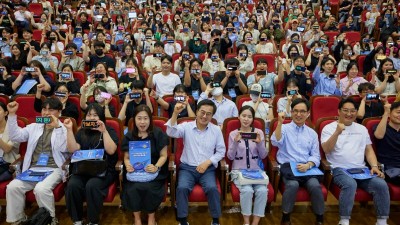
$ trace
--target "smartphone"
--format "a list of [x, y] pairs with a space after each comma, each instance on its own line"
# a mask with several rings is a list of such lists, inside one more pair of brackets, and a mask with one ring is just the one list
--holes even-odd
[[242, 138], [245, 139], [256, 139], [257, 137], [257, 133], [251, 132], [242, 132], [240, 133]]
[[196, 37], [192, 40], [196, 41], [200, 41], [200, 38]]
[[211, 56], [211, 60], [215, 60], [218, 59], [218, 56]]
[[135, 12], [130, 12], [129, 11], [128, 16], [130, 19], [135, 18], [137, 17], [137, 13]]
[[385, 72], [390, 73], [388, 74], [393, 75], [397, 73], [397, 70], [395, 69], [390, 69]]
[[98, 125], [96, 120], [82, 120], [81, 127], [84, 128], [96, 128], [100, 126]]
[[65, 98], [67, 95], [67, 93], [63, 92], [56, 92], [58, 91], [54, 92], [54, 94], [56, 97], [60, 97]]
[[101, 92], [100, 95], [102, 98], [108, 99], [112, 98], [112, 95], [109, 93], [105, 92]]
[[296, 95], [297, 93], [297, 91], [295, 90], [294, 90], [287, 91], [287, 94], [290, 95]]
[[379, 100], [379, 94], [370, 94], [370, 93], [366, 95], [366, 100]]
[[266, 75], [267, 73], [267, 71], [263, 70], [259, 71], [257, 71], [257, 75], [260, 76]]
[[118, 25], [117, 30], [120, 31], [124, 30], [124, 26], [119, 26]]
[[303, 32], [305, 29], [305, 27], [297, 27], [297, 31], [299, 32]]
[[247, 54], [245, 53], [239, 53], [239, 56], [242, 57], [247, 57]]
[[313, 27], [312, 25], [312, 29], [316, 30], [320, 28], [318, 25], [314, 25]]
[[136, 71], [136, 69], [134, 68], [126, 68], [126, 73], [131, 74], [131, 73], [135, 73]]
[[338, 76], [335, 74], [329, 74], [328, 77], [332, 79], [336, 78]]
[[9, 13], [6, 11], [2, 11], [1, 15], [7, 15]]
[[94, 78], [97, 79], [101, 79], [105, 77], [105, 75], [103, 74], [94, 74]]
[[25, 67], [24, 71], [25, 69], [25, 72], [35, 72], [35, 68], [33, 67]]
[[75, 32], [82, 32], [82, 27], [76, 27], [74, 28]]
[[73, 55], [73, 51], [65, 51], [65, 55], [70, 55], [68, 56]]
[[156, 57], [161, 58], [162, 57], [162, 53], [156, 53], [152, 55], [154, 56], [152, 57]]
[[10, 52], [7, 52], [3, 53], [5, 57], [12, 57], [12, 54]]
[[51, 27], [52, 31], [55, 31], [59, 28], [56, 26], [52, 25]]
[[229, 32], [231, 32], [235, 29], [233, 28], [227, 28], [225, 29]]
[[231, 66], [227, 68], [229, 69], [228, 70], [232, 71], [236, 71], [238, 69], [237, 66]]
[[295, 39], [290, 40], [294, 43], [300, 43], [300, 40], [296, 39]]
[[46, 174], [46, 172], [33, 171], [28, 175], [31, 176], [35, 176], [36, 177], [37, 176], [38, 177], [47, 175]]
[[186, 33], [189, 32], [189, 28], [183, 28], [183, 30], [182, 31]]
[[44, 50], [40, 50], [40, 55], [44, 56], [48, 55], [48, 52], [50, 51]]
[[175, 96], [174, 99], [176, 102], [184, 102], [185, 100], [185, 96]]
[[131, 99], [137, 99], [142, 98], [142, 97], [141, 93], [129, 93], [130, 100]]
[[393, 42], [392, 42], [387, 42], [387, 43], [390, 47], [395, 45], [394, 44]]
[[372, 40], [368, 39], [364, 38], [366, 39], [363, 39], [364, 44], [365, 43], [368, 43]]
[[364, 173], [364, 170], [361, 168], [354, 168], [350, 169], [347, 169], [347, 172], [351, 174], [360, 174]]
[[322, 53], [323, 49], [322, 47], [318, 47], [317, 49], [316, 47], [314, 51], [317, 53]]
[[214, 42], [219, 42], [220, 39], [218, 38], [214, 38]]
[[265, 38], [260, 38], [260, 41], [267, 41], [269, 39]]
[[221, 86], [220, 82], [212, 82], [212, 87], [214, 88], [218, 87], [222, 87]]
[[168, 40], [165, 42], [172, 44], [176, 41], [173, 40]]
[[189, 60], [190, 59], [190, 55], [188, 54], [183, 54], [182, 56], [184, 59]]
[[262, 98], [272, 98], [272, 94], [270, 93], [262, 92], [260, 96]]
[[62, 80], [71, 79], [72, 75], [69, 73], [60, 73], [61, 78]]
[[306, 71], [306, 67], [298, 66], [297, 66], [294, 68], [298, 71], [305, 72]]
[[47, 124], [51, 123], [51, 117], [37, 116], [35, 122], [41, 124]]
[[191, 72], [191, 74], [200, 74], [200, 69], [192, 69]]

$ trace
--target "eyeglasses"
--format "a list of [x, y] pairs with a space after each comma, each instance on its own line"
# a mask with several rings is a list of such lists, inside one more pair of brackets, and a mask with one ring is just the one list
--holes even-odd
[[292, 112], [291, 110], [292, 114], [299, 114], [303, 115], [307, 113], [309, 111], [303, 110], [292, 110]]
[[208, 112], [201, 110], [200, 109], [199, 113], [202, 118], [205, 114], [206, 116], [207, 117], [211, 117], [213, 114], [210, 112]]
[[342, 112], [346, 114], [350, 114], [348, 113], [353, 114], [357, 113], [357, 110], [355, 109], [341, 109]]

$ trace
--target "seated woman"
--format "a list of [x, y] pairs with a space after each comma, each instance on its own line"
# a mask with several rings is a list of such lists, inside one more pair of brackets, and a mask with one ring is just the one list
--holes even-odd
[[[61, 113], [61, 116], [69, 117], [74, 118], [76, 122], [78, 122], [79, 114], [78, 110], [76, 105], [67, 100], [70, 94], [70, 92], [68, 88], [65, 84], [58, 84], [58, 85], [55, 90], [55, 94], [54, 96], [60, 100], [63, 106]], [[41, 97], [42, 95], [42, 91], [44, 87], [44, 85], [38, 85], [37, 88], [34, 104], [34, 108], [36, 112], [40, 113], [42, 109], [42, 101]]]
[[125, 75], [121, 76], [119, 79], [119, 91], [120, 93], [127, 92], [130, 87], [132, 82], [137, 80], [141, 80], [145, 85], [146, 83], [146, 79], [142, 76], [143, 72], [141, 68], [139, 67], [137, 62], [135, 59], [131, 58], [127, 58], [126, 61], [126, 66]]
[[207, 46], [204, 44], [202, 44], [202, 37], [201, 33], [197, 32], [194, 32], [193, 39], [189, 40], [189, 42], [188, 44], [190, 52], [195, 53], [193, 54], [198, 54], [205, 53], [207, 49]]
[[169, 118], [171, 117], [175, 107], [178, 101], [177, 101], [176, 97], [184, 97], [184, 100], [182, 100], [186, 103], [186, 107], [178, 116], [178, 118], [187, 117], [195, 117], [195, 103], [193, 103], [189, 104], [189, 98], [187, 95], [186, 91], [186, 87], [182, 84], [178, 84], [173, 90], [174, 101], [170, 102], [166, 102], [162, 97], [158, 97], [154, 96], [154, 92], [153, 91], [153, 96], [157, 102], [163, 109], [168, 111]]
[[390, 58], [386, 58], [380, 62], [380, 65], [378, 71], [377, 71], [375, 76], [372, 77], [371, 83], [375, 84], [376, 88], [375, 89], [376, 93], [384, 95], [393, 95], [400, 91], [399, 71], [398, 71], [394, 73], [389, 73], [388, 71], [394, 69], [394, 65], [392, 60]]
[[65, 84], [67, 86], [71, 93], [75, 94], [79, 94], [80, 92], [80, 84], [79, 80], [75, 80], [73, 75], [73, 71], [74, 72], [72, 67], [70, 64], [66, 64], [62, 67], [61, 72], [58, 76], [58, 78], [57, 85], [61, 84]]
[[11, 69], [6, 59], [0, 59], [0, 75], [1, 73], [0, 80], [0, 94], [8, 95], [9, 96], [13, 95], [14, 91], [12, 88], [12, 84], [16, 79], [16, 77], [11, 74]]
[[245, 75], [248, 72], [253, 71], [254, 67], [252, 56], [253, 53], [249, 52], [247, 46], [243, 44], [242, 44], [237, 47], [237, 55], [236, 57], [239, 61], [239, 66], [238, 70], [239, 70], [241, 74]]
[[44, 85], [43, 92], [44, 96], [51, 96], [53, 93], [55, 85], [55, 83], [50, 76], [48, 76], [46, 71], [42, 64], [38, 61], [34, 60], [29, 64], [30, 68], [34, 68], [35, 72], [27, 72], [26, 70], [26, 66], [25, 68], [21, 70], [19, 75], [12, 84], [12, 89], [16, 92], [17, 92], [19, 88], [23, 85], [25, 81], [30, 80], [35, 80], [37, 83], [25, 94], [32, 94], [36, 93], [36, 86], [41, 84]]
[[286, 83], [285, 91], [284, 92], [286, 96], [284, 97], [279, 99], [277, 103], [277, 111], [278, 113], [283, 112], [285, 112], [285, 117], [291, 117], [291, 105], [292, 101], [298, 98], [302, 98], [303, 97], [299, 92], [299, 90], [298, 79], [294, 78], [290, 78]]
[[347, 76], [341, 79], [340, 81], [340, 85], [342, 90], [342, 94], [348, 96], [353, 95], [357, 95], [358, 93], [358, 87], [361, 83], [365, 83], [368, 82], [367, 80], [362, 77], [359, 77], [358, 74], [359, 72], [358, 67], [356, 62], [350, 62], [347, 66], [346, 70]]
[[[96, 86], [93, 90], [92, 94], [90, 95], [94, 97], [94, 101], [96, 102], [104, 108], [105, 113], [106, 117], [115, 117], [116, 115], [115, 108], [114, 106], [109, 104], [111, 102], [112, 98], [113, 97], [107, 98], [106, 99], [105, 95], [109, 94], [105, 88], [101, 86]], [[82, 110], [87, 110], [88, 107], [91, 102], [89, 104], [87, 101], [87, 97], [84, 93], [86, 93], [86, 91], [80, 96], [80, 106]]]
[[153, 108], [149, 95], [149, 89], [145, 88], [145, 84], [143, 81], [139, 80], [135, 80], [130, 83], [130, 92], [127, 93], [124, 99], [124, 101], [120, 111], [118, 117], [121, 121], [125, 121], [125, 126], [128, 126], [128, 122], [132, 117], [133, 119], [134, 109], [140, 105], [147, 105], [150, 109], [153, 114], [153, 110], [158, 110]]
[[168, 156], [167, 147], [169, 143], [168, 137], [161, 129], [156, 126], [153, 126], [152, 115], [149, 107], [145, 105], [140, 105], [134, 109], [133, 117], [135, 121], [135, 125], [132, 130], [125, 135], [122, 145], [122, 151], [124, 151], [124, 162], [127, 173], [133, 173], [133, 177], [135, 170], [132, 165], [130, 157], [129, 146], [130, 142], [150, 140], [150, 145], [151, 162], [144, 168], [145, 172], [153, 174], [158, 172], [158, 174], [153, 180], [146, 182], [136, 182], [127, 180], [124, 175], [123, 191], [121, 199], [123, 208], [134, 213], [134, 225], [141, 225], [141, 211], [148, 213], [148, 220], [147, 224], [152, 225], [156, 225], [155, 212], [160, 205], [165, 195], [165, 182], [168, 176], [167, 160]]
[[[20, 70], [23, 68], [21, 67], [27, 66], [27, 57], [26, 52], [22, 49], [20, 44], [15, 44], [11, 46], [11, 57], [8, 57], [7, 60], [12, 70]], [[31, 45], [26, 45], [24, 46], [28, 47]]]
[[9, 165], [19, 158], [19, 147], [20, 143], [18, 142], [12, 142], [9, 138], [7, 126], [7, 117], [8, 113], [7, 106], [2, 102], [0, 102], [0, 133], [2, 130], [0, 141], [0, 156], [3, 160], [3, 161], [0, 165], [0, 182], [12, 179], [12, 174], [9, 170]]
[[192, 59], [192, 55], [191, 57], [189, 49], [188, 47], [183, 47], [180, 52], [180, 56], [181, 55], [177, 60], [176, 59], [173, 66], [174, 70], [179, 76], [182, 80], [184, 76], [184, 72], [187, 66], [187, 68], [188, 68], [190, 60]]
[[[341, 88], [340, 85], [340, 76], [336, 74], [332, 74], [332, 72], [334, 68], [334, 61], [330, 58], [324, 58], [324, 55], [320, 55], [318, 64], [314, 70], [312, 79], [313, 79], [315, 86], [314, 85], [313, 95], [334, 95], [341, 96], [342, 94]], [[321, 68], [322, 66], [322, 70], [321, 72]]]
[[249, 88], [253, 85], [251, 84], [257, 83], [261, 84], [262, 88], [263, 88], [263, 92], [267, 92], [272, 94], [273, 97], [275, 92], [274, 87], [274, 86], [282, 81], [283, 81], [284, 77], [283, 73], [280, 73], [279, 76], [274, 73], [268, 73], [268, 64], [265, 58], [259, 58], [256, 63], [256, 72], [248, 77], [247, 80], [247, 85]]
[[271, 34], [268, 34], [264, 32], [262, 32], [259, 37], [260, 42], [255, 46], [256, 53], [261, 54], [276, 54], [277, 52], [276, 44]]
[[[262, 130], [253, 127], [253, 123], [255, 116], [255, 110], [250, 106], [243, 106], [239, 112], [240, 128], [231, 132], [229, 135], [229, 146], [227, 154], [228, 158], [233, 161], [232, 166], [232, 171], [243, 169], [263, 170], [265, 168], [260, 168], [258, 162], [260, 159], [264, 159], [268, 153], [265, 146], [264, 134]], [[240, 192], [240, 199], [241, 211], [244, 220], [244, 224], [258, 225], [261, 217], [265, 217], [265, 210], [267, 201], [268, 190], [266, 184], [240, 185], [236, 176], [232, 174], [232, 179], [236, 186]], [[243, 139], [240, 132], [255, 132], [258, 137], [254, 140]], [[254, 192], [254, 206], [252, 212], [253, 194]], [[253, 220], [250, 224], [250, 216], [253, 215]], [[251, 160], [246, 162], [246, 157]]]
[[95, 68], [95, 69], [90, 72], [90, 76], [86, 82], [81, 88], [80, 90], [81, 94], [85, 94], [87, 97], [90, 96], [93, 91], [94, 88], [100, 86], [104, 87], [107, 91], [109, 93], [114, 94], [114, 95], [118, 93], [118, 88], [116, 80], [112, 77], [110, 76], [107, 64], [102, 62], [98, 62]]
[[209, 53], [206, 52], [204, 56], [205, 56], [205, 60], [203, 62], [202, 70], [209, 72], [211, 76], [211, 78], [213, 78], [215, 73], [219, 71], [226, 71], [225, 65], [223, 60], [220, 57], [219, 50], [215, 47], [211, 49]]
[[57, 72], [57, 69], [59, 61], [58, 61], [57, 57], [51, 55], [51, 50], [50, 52], [51, 45], [49, 42], [45, 42], [41, 44], [41, 47], [39, 55], [33, 56], [33, 53], [31, 48], [29, 48], [29, 51], [27, 57], [27, 64], [30, 64], [32, 60], [34, 60], [38, 61], [42, 64], [45, 69], [45, 70], [50, 71]]
[[127, 64], [129, 59], [135, 59], [136, 61], [136, 53], [135, 55], [136, 50], [134, 48], [131, 44], [125, 44], [127, 45], [123, 45], [122, 50], [121, 57], [119, 56], [116, 57], [116, 72], [118, 73], [118, 77], [122, 77], [121, 76], [125, 71], [126, 73]]
[[[72, 220], [76, 224], [82, 224], [83, 214], [83, 204], [86, 200], [87, 208], [87, 216], [89, 224], [98, 224], [100, 220], [101, 209], [103, 205], [103, 199], [107, 194], [109, 186], [114, 182], [117, 175], [115, 170], [115, 166], [118, 160], [118, 154], [116, 153], [118, 141], [118, 135], [114, 129], [106, 125], [105, 113], [103, 107], [96, 103], [93, 103], [88, 106], [84, 119], [89, 120], [95, 120], [98, 126], [97, 128], [81, 128], [74, 136], [72, 120], [66, 119], [63, 124], [67, 129], [67, 147], [69, 152], [73, 153], [78, 150], [99, 149], [104, 149], [104, 159], [107, 164], [105, 175], [100, 177], [94, 176], [87, 176], [84, 174], [72, 174], [69, 179], [66, 189], [65, 196], [65, 200], [68, 212]], [[77, 165], [71, 164], [72, 168]]]
[[[51, 51], [51, 53], [60, 53], [64, 51], [64, 44], [61, 40], [60, 36], [59, 35], [56, 31], [50, 31], [47, 36], [48, 41], [51, 45], [51, 47], [49, 48]], [[45, 40], [46, 35], [42, 35], [41, 42], [39, 43], [43, 44]], [[63, 38], [62, 40], [64, 40]]]

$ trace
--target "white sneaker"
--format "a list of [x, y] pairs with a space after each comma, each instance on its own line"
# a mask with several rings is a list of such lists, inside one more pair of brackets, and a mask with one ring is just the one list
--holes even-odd
[[74, 225], [83, 225], [82, 221], [77, 221], [72, 224]]
[[55, 217], [53, 217], [52, 220], [51, 225], [55, 225], [59, 224], [58, 219]]
[[[182, 225], [180, 223], [177, 225]], [[188, 225], [190, 224], [188, 223], [187, 223]]]
[[22, 218], [19, 220], [15, 222], [11, 223], [11, 225], [19, 225], [26, 221], [28, 218], [25, 214], [23, 217], [24, 218]]

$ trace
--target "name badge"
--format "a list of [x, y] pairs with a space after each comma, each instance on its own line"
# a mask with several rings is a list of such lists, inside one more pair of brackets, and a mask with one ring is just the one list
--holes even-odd
[[230, 88], [232, 89], [228, 89], [229, 96], [232, 98], [236, 98], [236, 96], [237, 96], [234, 88]]
[[49, 158], [49, 155], [44, 153], [40, 153], [39, 158], [36, 165], [41, 166], [47, 166]]
[[0, 87], [5, 87], [5, 84], [4, 83], [0, 83]]
[[182, 78], [184, 77], [184, 71], [180, 71], [179, 73], [179, 77]]
[[192, 95], [195, 101], [196, 99], [196, 102], [199, 98], [199, 90], [192, 90]]

